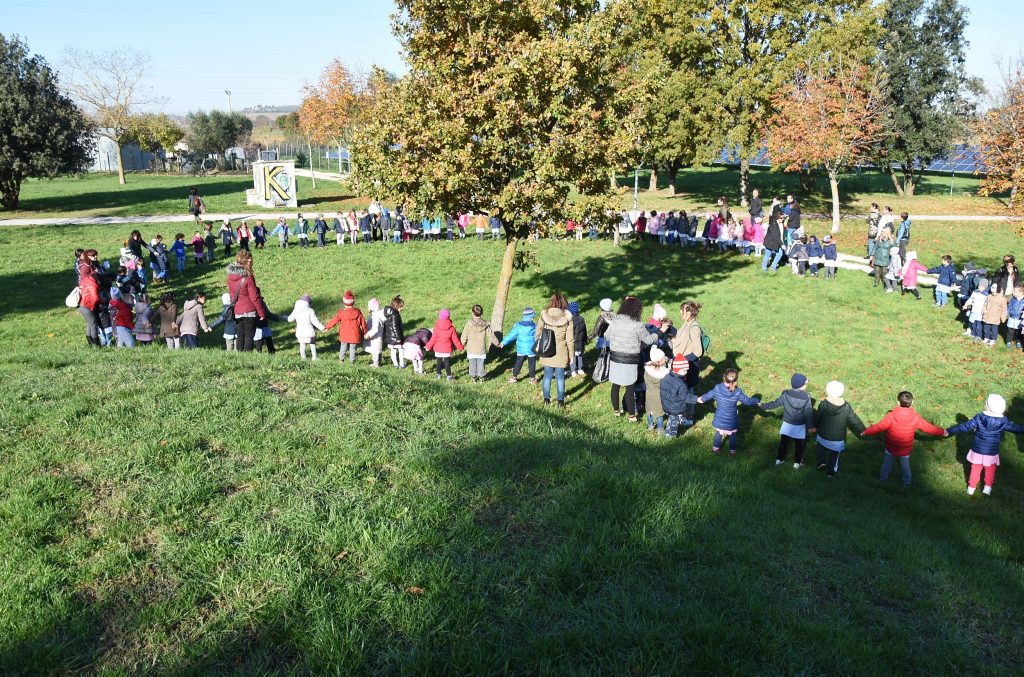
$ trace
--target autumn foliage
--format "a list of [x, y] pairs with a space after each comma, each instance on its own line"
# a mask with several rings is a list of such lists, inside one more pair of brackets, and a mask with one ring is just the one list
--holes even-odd
[[350, 138], [354, 124], [358, 118], [361, 101], [361, 90], [358, 81], [339, 59], [334, 59], [324, 70], [317, 84], [305, 86], [303, 90], [304, 95], [299, 111], [299, 124], [303, 132], [310, 141], [335, 146], [345, 145]]
[[979, 194], [986, 196], [1009, 192], [1008, 206], [1014, 215], [1024, 215], [1024, 142], [1024, 69], [1018, 67], [1014, 72], [1010, 73], [997, 104], [981, 117], [977, 127], [978, 141], [981, 147], [981, 161], [985, 167], [986, 175], [980, 183]]

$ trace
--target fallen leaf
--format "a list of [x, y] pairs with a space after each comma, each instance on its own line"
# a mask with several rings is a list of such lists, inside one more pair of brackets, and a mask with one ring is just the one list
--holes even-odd
[[409, 594], [418, 596], [424, 594], [424, 589], [420, 587], [416, 586], [410, 586], [406, 588], [406, 592]]
[[343, 550], [335, 556], [335, 560], [341, 560], [345, 559], [349, 556], [349, 552], [347, 550]]

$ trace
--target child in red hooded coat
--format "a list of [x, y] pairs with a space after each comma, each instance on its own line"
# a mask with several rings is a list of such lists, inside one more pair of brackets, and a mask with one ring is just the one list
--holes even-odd
[[355, 297], [349, 289], [343, 296], [343, 306], [325, 326], [326, 331], [338, 325], [338, 336], [340, 345], [339, 354], [339, 360], [344, 360], [346, 350], [348, 351], [350, 363], [354, 363], [356, 358], [356, 348], [361, 345], [367, 329], [365, 318], [361, 311], [355, 307]]
[[446, 309], [442, 309], [432, 331], [432, 335], [424, 349], [434, 352], [436, 360], [436, 378], [440, 380], [443, 368], [449, 381], [453, 380], [451, 369], [451, 354], [456, 350], [464, 350], [464, 347], [450, 318], [450, 312]]

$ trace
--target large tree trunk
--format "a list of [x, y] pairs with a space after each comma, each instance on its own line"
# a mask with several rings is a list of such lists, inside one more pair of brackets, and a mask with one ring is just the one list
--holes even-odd
[[832, 227], [831, 232], [837, 235], [840, 231], [840, 208], [839, 185], [838, 173], [831, 171], [829, 173], [829, 181], [831, 190], [832, 204]]
[[112, 139], [115, 146], [116, 152], [117, 169], [118, 173], [119, 184], [124, 185], [126, 182], [123, 163], [121, 144], [116, 139]]
[[0, 205], [6, 210], [15, 210], [19, 207], [21, 179], [13, 177], [0, 181]]
[[676, 182], [676, 178], [680, 169], [680, 163], [672, 163], [669, 167], [669, 191], [671, 195], [677, 195]]
[[653, 192], [657, 191], [658, 173], [658, 165], [652, 164], [650, 177], [649, 180], [648, 191]]
[[748, 206], [749, 179], [750, 169], [749, 160], [746, 158], [742, 158], [740, 164], [740, 187], [739, 185], [740, 199], [739, 204], [744, 207]]
[[609, 173], [609, 186], [612, 191], [617, 191], [619, 187], [617, 181], [616, 176], [614, 171]]
[[504, 322], [508, 297], [514, 270], [515, 258], [519, 239], [518, 235], [508, 234], [506, 241], [506, 245], [501, 268], [495, 300], [490, 323], [493, 331], [498, 334], [503, 334]]
[[901, 184], [899, 178], [894, 170], [889, 166], [886, 171], [893, 183], [897, 195], [903, 196], [904, 194], [903, 186]]
[[920, 176], [915, 174], [913, 168], [908, 170], [904, 170], [903, 195], [907, 197], [911, 197], [914, 195], [917, 182]]

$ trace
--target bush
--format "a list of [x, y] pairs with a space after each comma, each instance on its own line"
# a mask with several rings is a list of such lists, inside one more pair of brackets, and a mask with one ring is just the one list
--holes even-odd
[[295, 167], [308, 167], [308, 157], [306, 153], [302, 150], [298, 150], [296, 154], [295, 163]]

